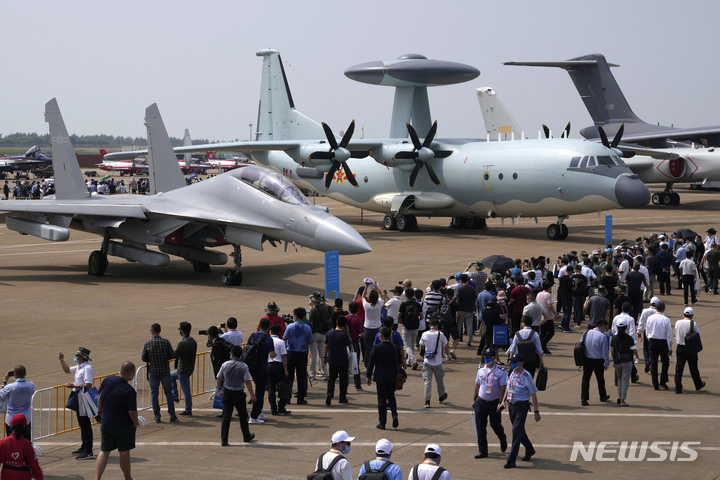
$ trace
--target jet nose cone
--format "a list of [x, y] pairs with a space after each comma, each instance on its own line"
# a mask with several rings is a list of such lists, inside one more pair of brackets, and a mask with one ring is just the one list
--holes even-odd
[[638, 208], [647, 205], [650, 200], [650, 192], [646, 185], [641, 181], [637, 175], [633, 174], [622, 174], [616, 179], [614, 190], [617, 201], [620, 206], [627, 208]]
[[337, 218], [329, 216], [320, 222], [315, 232], [315, 239], [317, 247], [320, 251], [339, 251], [339, 253], [345, 255], [366, 253], [372, 251], [369, 245], [361, 235], [349, 225]]

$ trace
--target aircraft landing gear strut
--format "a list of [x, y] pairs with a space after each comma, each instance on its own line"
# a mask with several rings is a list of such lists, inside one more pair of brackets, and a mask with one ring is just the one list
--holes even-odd
[[241, 249], [241, 245], [233, 244], [234, 250], [230, 255], [233, 259], [235, 265], [233, 269], [227, 269], [221, 280], [228, 286], [237, 286], [241, 285], [242, 281], [242, 273], [240, 269], [242, 261]]
[[680, 195], [672, 191], [671, 184], [667, 184], [664, 192], [659, 192], [653, 193], [651, 198], [653, 205], [658, 205], [675, 206], [680, 205]]
[[105, 274], [108, 264], [107, 254], [109, 243], [109, 232], [107, 228], [104, 231], [103, 241], [100, 250], [93, 251], [90, 255], [88, 261], [88, 275], [97, 276], [102, 276]]
[[396, 214], [398, 215], [386, 214], [383, 220], [383, 228], [386, 230], [390, 230], [409, 231], [417, 226], [417, 219], [414, 215], [401, 213]]
[[567, 226], [562, 222], [569, 217], [558, 217], [557, 223], [550, 224], [547, 228], [547, 235], [548, 239], [553, 240], [565, 240], [569, 234], [569, 230]]

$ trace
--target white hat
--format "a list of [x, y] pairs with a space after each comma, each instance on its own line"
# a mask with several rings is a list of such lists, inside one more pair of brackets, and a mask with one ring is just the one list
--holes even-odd
[[664, 234], [660, 234], [658, 237], [660, 239], [664, 239], [662, 240], [666, 239], [666, 236]]
[[441, 448], [436, 444], [428, 444], [425, 449], [425, 453], [433, 453], [441, 456]]
[[694, 309], [691, 307], [686, 307], [683, 312], [685, 316], [693, 316], [694, 314]]
[[343, 442], [351, 442], [355, 440], [355, 437], [352, 437], [348, 436], [347, 432], [342, 430], [335, 432], [332, 437], [332, 442], [333, 444]]
[[627, 323], [623, 320], [619, 320], [616, 325], [618, 327], [627, 327]]
[[375, 452], [379, 454], [386, 454], [386, 455], [391, 453], [393, 449], [393, 446], [391, 442], [384, 438], [382, 438], [376, 443]]
[[652, 305], [658, 305], [656, 304], [660, 303], [660, 299], [657, 297], [655, 296], [651, 298], [650, 303]]

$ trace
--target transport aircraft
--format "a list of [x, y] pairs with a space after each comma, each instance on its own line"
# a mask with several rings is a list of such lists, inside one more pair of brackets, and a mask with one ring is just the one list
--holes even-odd
[[274, 171], [257, 166], [234, 170], [195, 184], [186, 185], [157, 106], [153, 104], [145, 111], [148, 139], [149, 195], [90, 195], [86, 187], [56, 100], [52, 99], [46, 105], [45, 115], [52, 139], [56, 194], [50, 198], [4, 202], [2, 208], [9, 213], [6, 220], [7, 229], [53, 241], [66, 241], [70, 236], [70, 227], [99, 235], [103, 238], [100, 250], [92, 251], [88, 261], [88, 274], [102, 276], [108, 266], [107, 256], [115, 256], [153, 266], [167, 266], [171, 254], [191, 261], [196, 271], [207, 271], [210, 265], [225, 265], [229, 255], [211, 248], [226, 245], [233, 245], [234, 268], [226, 270], [223, 279], [228, 286], [242, 283], [241, 246], [262, 250], [266, 241], [274, 246], [278, 242], [297, 244], [321, 251], [337, 251], [341, 254], [358, 254], [372, 251], [366, 241], [349, 225], [327, 213], [327, 209], [310, 204], [296, 186]]
[[[671, 188], [677, 183], [720, 181], [720, 151], [713, 147], [706, 148], [699, 145], [679, 146], [668, 148], [649, 149], [630, 144], [621, 144], [616, 147], [623, 151], [624, 163], [646, 184], [665, 183], [665, 191], [652, 193], [651, 202], [656, 205], [680, 205], [680, 195]], [[487, 133], [493, 138], [500, 134], [506, 137], [521, 138], [524, 133], [492, 88], [484, 87], [476, 90]], [[546, 137], [551, 135], [548, 128], [543, 125]], [[567, 136], [570, 124], [562, 134]]]
[[[175, 152], [204, 151], [242, 151], [258, 164], [273, 168], [298, 186], [316, 191], [339, 201], [364, 209], [384, 213], [383, 228], [410, 231], [417, 226], [417, 217], [450, 217], [454, 227], [482, 228], [487, 217], [516, 220], [522, 217], [555, 216], [558, 220], [547, 227], [548, 239], [566, 239], [569, 228], [563, 223], [569, 215], [601, 211], [619, 207], [640, 207], [648, 203], [650, 194], [646, 186], [624, 164], [617, 150], [592, 142], [567, 139], [549, 139], [508, 142], [436, 138], [438, 123], [431, 120], [427, 87], [468, 81], [480, 74], [475, 68], [456, 63], [429, 59], [420, 55], [406, 55], [395, 60], [372, 62], [352, 67], [344, 73], [350, 78], [372, 84], [396, 87], [390, 138], [353, 139], [354, 121], [340, 139], [328, 125], [311, 120], [296, 109], [279, 52], [267, 48], [256, 53], [263, 59], [259, 114], [255, 141], [176, 147]], [[575, 159], [593, 158], [594, 166], [580, 167]], [[132, 155], [140, 152], [120, 152], [115, 156]]]
[[619, 65], [608, 63], [602, 54], [591, 54], [563, 61], [517, 62], [505, 62], [504, 65], [550, 67], [562, 68], [567, 71], [596, 126], [581, 129], [580, 134], [585, 138], [599, 140], [597, 125], [602, 126], [607, 135], [615, 135], [620, 126], [624, 124], [623, 142], [634, 143], [653, 148], [672, 147], [678, 142], [692, 142], [706, 146], [720, 147], [720, 125], [685, 128], [678, 128], [647, 123], [636, 116], [627, 101], [610, 69]]

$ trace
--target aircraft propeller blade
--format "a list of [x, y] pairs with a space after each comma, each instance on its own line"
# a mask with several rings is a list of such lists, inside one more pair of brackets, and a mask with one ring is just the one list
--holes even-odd
[[624, 132], [624, 122], [618, 130], [611, 144], [611, 148], [616, 148], [620, 142], [623, 134]]
[[542, 128], [544, 132], [546, 140], [547, 139], [551, 138], [550, 135], [550, 130], [548, 126], [544, 124], [543, 123]]
[[412, 125], [408, 123], [407, 126], [408, 132], [414, 147], [413, 151], [402, 151], [395, 154], [395, 158], [400, 159], [413, 159], [415, 162], [415, 166], [411, 173], [409, 181], [409, 185], [412, 190], [418, 175], [423, 166], [427, 166], [427, 170], [431, 180], [437, 185], [442, 185], [433, 168], [428, 162], [433, 158], [445, 158], [452, 154], [452, 151], [442, 150], [434, 151], [429, 148], [435, 137], [437, 130], [437, 121], [435, 121], [431, 127], [422, 143], [420, 141], [416, 131]]
[[342, 162], [343, 169], [346, 174], [348, 180], [350, 184], [356, 187], [360, 187], [359, 186], [354, 176], [348, 166], [346, 162]]
[[568, 122], [568, 123], [561, 138], [569, 138], [571, 126], [571, 122]]
[[[342, 167], [349, 181], [355, 187], [359, 186], [346, 162], [347, 158], [363, 158], [368, 156], [369, 152], [365, 151], [348, 151], [346, 148], [350, 141], [354, 132], [355, 124], [354, 119], [341, 139], [340, 145], [338, 144], [331, 128], [323, 121], [322, 126], [330, 146], [332, 150], [326, 152], [322, 151], [314, 152], [310, 154], [310, 159], [324, 159], [332, 161], [331, 167], [326, 176], [325, 185], [328, 190], [335, 173], [342, 165]], [[338, 152], [340, 158], [338, 159]]]
[[427, 163], [426, 165], [428, 173], [430, 177], [433, 182], [434, 183], [440, 187], [441, 183], [430, 163]]
[[598, 125], [598, 129], [602, 144], [606, 147], [610, 149], [610, 145], [606, 134], [604, 130], [601, 126]]
[[408, 131], [415, 150], [419, 150], [422, 146], [416, 131], [412, 125], [408, 123], [407, 126]]
[[330, 188], [329, 187], [334, 177], [335, 172], [337, 171], [340, 165], [338, 162], [333, 161], [331, 167], [326, 176], [325, 183], [326, 190]]
[[434, 139], [437, 129], [437, 121], [435, 121], [428, 132], [422, 145], [423, 147], [428, 148]]
[[415, 161], [416, 165], [411, 173], [409, 181], [409, 185], [411, 189], [414, 187], [414, 184], [418, 174], [423, 165], [421, 161], [416, 159]]
[[342, 139], [341, 138], [340, 146], [344, 148], [346, 148], [354, 132], [355, 127], [355, 123], [353, 119], [352, 121]]
[[338, 145], [334, 135], [331, 129], [326, 123], [322, 122], [322, 126], [329, 144], [330, 144], [332, 151], [334, 151], [338, 149]]

